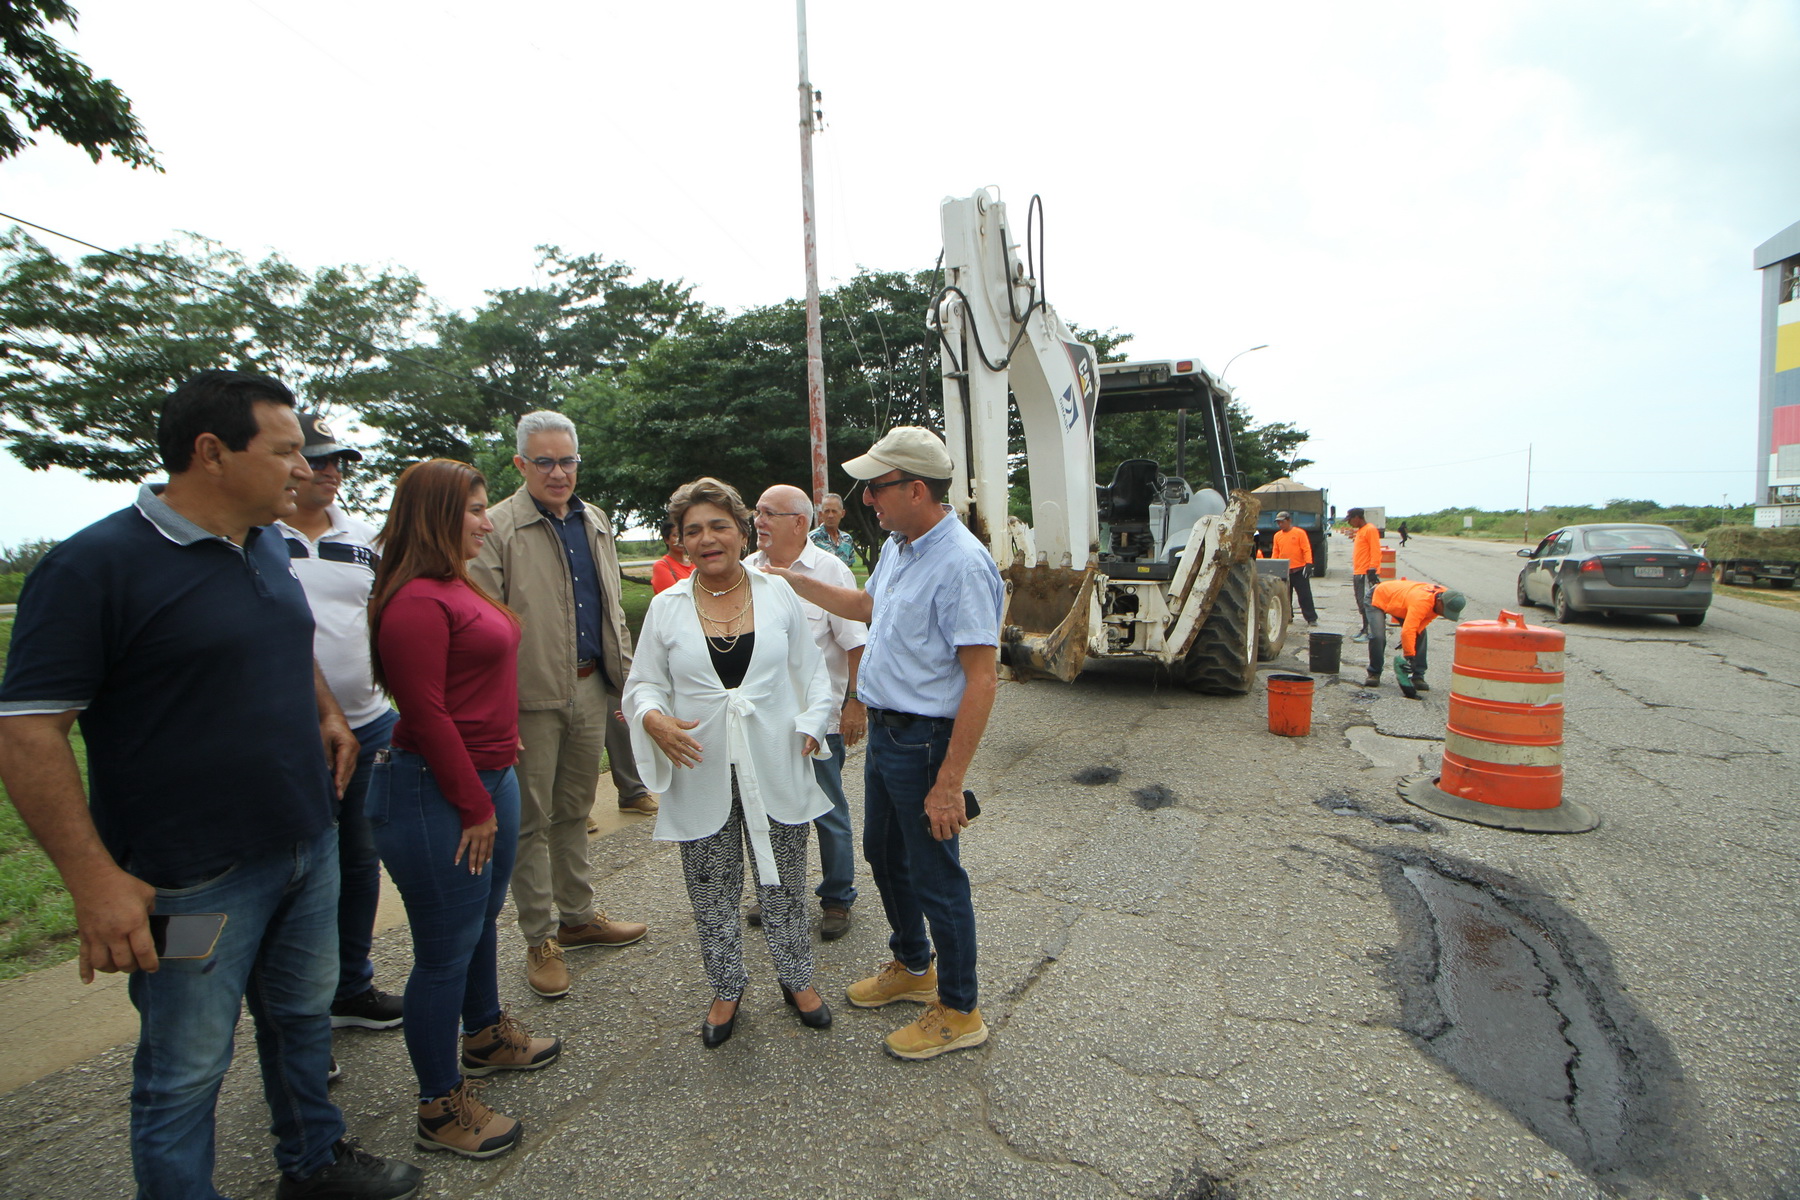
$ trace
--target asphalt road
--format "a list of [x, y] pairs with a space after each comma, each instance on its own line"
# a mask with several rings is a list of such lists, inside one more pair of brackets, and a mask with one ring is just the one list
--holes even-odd
[[[1428, 817], [1398, 800], [1395, 783], [1433, 758], [1443, 726], [1452, 644], [1440, 637], [1426, 699], [1362, 691], [1351, 645], [1342, 681], [1320, 681], [1311, 737], [1285, 740], [1267, 733], [1262, 690], [1236, 701], [1195, 697], [1138, 669], [1102, 668], [1073, 685], [1006, 685], [973, 775], [985, 812], [963, 843], [977, 890], [988, 1045], [925, 1064], [887, 1059], [878, 1041], [916, 1011], [838, 1009], [833, 1030], [809, 1032], [783, 1007], [761, 944], [750, 943], [752, 983], [734, 1040], [709, 1053], [696, 1035], [707, 997], [675, 853], [638, 823], [595, 843], [601, 898], [616, 915], [652, 922], [643, 944], [573, 956], [576, 989], [558, 1003], [532, 998], [520, 978], [517, 935], [503, 926], [503, 990], [525, 1022], [567, 1039], [565, 1059], [544, 1073], [494, 1082], [486, 1098], [527, 1123], [525, 1147], [493, 1163], [469, 1164], [411, 1150], [411, 1076], [398, 1034], [339, 1033], [337, 1052], [349, 1075], [335, 1093], [365, 1145], [425, 1164], [431, 1195], [450, 1197], [834, 1197], [966, 1200], [972, 1197], [1800, 1197], [1800, 930], [1793, 756], [1800, 747], [1800, 616], [1726, 599], [1698, 630], [1659, 617], [1569, 626], [1567, 792], [1603, 813], [1601, 828], [1580, 836], [1530, 836]], [[0, 1097], [0, 1197], [127, 1197], [127, 1046]], [[220, 1106], [219, 1183], [230, 1195], [268, 1197], [275, 1188], [248, 1027]], [[1417, 538], [1401, 555], [1402, 573], [1452, 582], [1470, 594], [1472, 619], [1511, 605], [1515, 563], [1506, 547]], [[820, 988], [832, 997], [887, 956], [879, 902], [867, 884], [851, 935], [818, 951]], [[1325, 629], [1352, 625], [1342, 574], [1318, 582]], [[401, 979], [408, 954], [404, 929], [382, 936], [378, 977]]]

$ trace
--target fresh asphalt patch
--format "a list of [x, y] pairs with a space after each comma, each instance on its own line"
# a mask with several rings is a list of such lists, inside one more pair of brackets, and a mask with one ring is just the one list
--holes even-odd
[[1579, 919], [1539, 890], [1497, 871], [1445, 855], [1388, 847], [1361, 847], [1377, 858], [1383, 886], [1399, 918], [1402, 936], [1387, 973], [1401, 1000], [1400, 1025], [1428, 1056], [1514, 1114], [1522, 1123], [1605, 1185], [1622, 1188], [1646, 1184], [1692, 1195], [1713, 1174], [1696, 1156], [1694, 1132], [1683, 1119], [1683, 1071], [1669, 1043], [1618, 982], [1608, 946]]

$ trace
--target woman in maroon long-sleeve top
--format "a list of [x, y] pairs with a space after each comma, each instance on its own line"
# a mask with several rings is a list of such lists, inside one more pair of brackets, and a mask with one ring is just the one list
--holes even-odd
[[405, 1039], [419, 1081], [417, 1146], [482, 1159], [515, 1147], [523, 1128], [475, 1099], [465, 1077], [545, 1067], [560, 1054], [560, 1040], [534, 1037], [499, 1006], [495, 923], [507, 894], [518, 837], [516, 658], [520, 635], [515, 615], [472, 582], [465, 568], [491, 530], [484, 478], [468, 464], [436, 459], [414, 465], [400, 477], [380, 545], [382, 555], [369, 608], [375, 679], [391, 693], [401, 713], [386, 761], [376, 760], [366, 802], [378, 850], [406, 905], [414, 946], [414, 966], [403, 997]]

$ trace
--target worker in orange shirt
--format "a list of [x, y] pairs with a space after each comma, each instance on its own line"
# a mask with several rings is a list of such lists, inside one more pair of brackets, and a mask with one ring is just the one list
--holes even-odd
[[1290, 513], [1283, 511], [1276, 514], [1276, 531], [1273, 536], [1271, 559], [1287, 559], [1291, 593], [1298, 599], [1302, 614], [1308, 626], [1316, 625], [1317, 619], [1310, 583], [1313, 559], [1310, 540], [1306, 532], [1293, 526]]
[[1353, 532], [1352, 572], [1355, 601], [1362, 618], [1362, 629], [1351, 641], [1356, 642], [1368, 641], [1372, 632], [1385, 619], [1371, 613], [1369, 597], [1380, 582], [1379, 571], [1381, 560], [1381, 538], [1380, 529], [1366, 521], [1364, 508], [1356, 507], [1347, 510], [1346, 523]]
[[1425, 680], [1427, 661], [1427, 625], [1442, 615], [1456, 623], [1467, 603], [1462, 593], [1422, 581], [1398, 579], [1380, 583], [1371, 593], [1370, 608], [1369, 667], [1363, 686], [1379, 686], [1386, 646], [1386, 616], [1402, 621], [1401, 654], [1404, 661], [1396, 660], [1396, 671], [1402, 691], [1409, 698], [1418, 699], [1418, 692], [1429, 690]]

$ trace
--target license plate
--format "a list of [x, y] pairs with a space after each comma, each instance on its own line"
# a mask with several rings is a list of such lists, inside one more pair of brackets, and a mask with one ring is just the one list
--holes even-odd
[[1635, 576], [1641, 578], [1662, 578], [1664, 574], [1664, 568], [1660, 566], [1635, 566], [1634, 571]]

